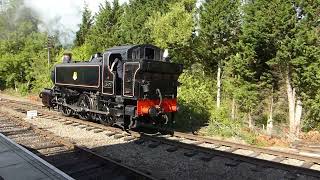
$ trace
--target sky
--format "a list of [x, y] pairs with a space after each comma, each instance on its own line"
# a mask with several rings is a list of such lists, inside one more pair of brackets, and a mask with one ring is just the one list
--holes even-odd
[[[44, 32], [49, 32], [49, 34], [54, 34], [54, 32], [59, 31], [61, 36], [59, 38], [63, 45], [71, 44], [75, 38], [75, 34], [78, 30], [81, 22], [82, 12], [85, 1], [88, 5], [93, 14], [99, 10], [99, 5], [105, 2], [105, 0], [85, 0], [87, 1], [81, 0], [24, 0], [25, 6], [33, 9], [39, 16], [42, 23], [39, 25], [39, 29]], [[128, 0], [119, 0], [120, 3], [128, 2]], [[107, 0], [111, 2], [113, 0]]]

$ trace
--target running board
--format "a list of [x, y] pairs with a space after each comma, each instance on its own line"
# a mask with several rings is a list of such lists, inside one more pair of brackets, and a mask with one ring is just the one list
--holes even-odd
[[81, 112], [90, 112], [98, 114], [101, 114], [109, 116], [110, 114], [110, 112], [99, 111], [97, 110], [93, 110], [86, 108], [79, 107], [63, 103], [56, 103], [59, 105], [63, 105], [61, 106], [67, 107], [78, 113]]

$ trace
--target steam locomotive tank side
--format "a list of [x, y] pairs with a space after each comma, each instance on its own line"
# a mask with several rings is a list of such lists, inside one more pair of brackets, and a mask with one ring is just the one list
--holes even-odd
[[[177, 95], [178, 78], [182, 71], [182, 65], [163, 61], [162, 56], [162, 50], [153, 45], [134, 45], [130, 46], [123, 46], [111, 48], [106, 51], [100, 59], [96, 59], [83, 63], [65, 63], [57, 65], [54, 72], [54, 79], [55, 87], [51, 89], [44, 89], [40, 96], [45, 106], [60, 111], [66, 116], [76, 115], [85, 120], [93, 119], [107, 125], [117, 125], [124, 128], [136, 128], [140, 126], [149, 126], [157, 128], [161, 128], [169, 126], [173, 121], [173, 116], [178, 110], [176, 97]], [[120, 67], [124, 69], [121, 75], [114, 67]]]

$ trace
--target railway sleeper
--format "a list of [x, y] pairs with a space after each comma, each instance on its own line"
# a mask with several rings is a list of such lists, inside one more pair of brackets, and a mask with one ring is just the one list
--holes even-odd
[[32, 149], [29, 151], [31, 151], [35, 154], [39, 156], [47, 158], [47, 157], [59, 155], [60, 156], [61, 154], [66, 152], [67, 151], [69, 150], [64, 147], [53, 147], [55, 148], [45, 149], [36, 150]]
[[11, 139], [19, 143], [24, 143], [22, 144], [30, 143], [35, 143], [33, 144], [38, 143], [41, 141], [39, 141], [39, 137], [38, 136], [34, 134], [30, 134], [29, 136], [20, 136], [12, 137]]
[[260, 152], [254, 152], [248, 155], [249, 157], [253, 157], [253, 158], [258, 156], [262, 153]]
[[316, 164], [314, 163], [309, 161], [305, 161], [302, 165], [301, 167], [305, 168], [309, 168], [308, 169], [312, 167], [312, 166]]
[[[33, 141], [35, 142], [30, 142], [26, 144], [30, 144], [26, 146], [29, 148], [33, 148], [31, 149], [36, 150], [40, 149], [38, 150], [45, 149], [50, 149], [50, 145], [51, 146], [54, 144], [43, 141], [38, 141], [40, 142]], [[52, 146], [51, 148], [53, 148]]]
[[118, 133], [112, 132], [108, 132], [104, 135], [106, 135], [110, 137], [117, 134]]
[[17, 126], [17, 124], [11, 123], [2, 123], [2, 125], [0, 125], [0, 129], [12, 128], [16, 128]]
[[121, 134], [115, 134], [114, 137], [114, 139], [119, 139], [123, 137], [125, 137], [125, 135]]
[[150, 148], [154, 148], [158, 147], [161, 143], [160, 141], [154, 141], [147, 146]]
[[119, 171], [119, 167], [114, 166], [116, 167], [111, 166], [110, 168], [110, 164], [106, 165], [103, 165], [99, 167], [98, 167], [72, 174], [72, 176], [76, 179], [80, 180], [93, 179], [101, 179], [101, 177], [105, 177], [107, 179], [123, 179], [123, 171], [122, 173], [120, 169]]
[[38, 151], [40, 150], [47, 149], [49, 149], [58, 147], [62, 147], [65, 145], [59, 144], [52, 144], [48, 145], [40, 145], [36, 148], [34, 149]]
[[70, 125], [76, 127], [82, 125], [79, 123], [74, 123]]
[[192, 157], [198, 154], [199, 152], [196, 150], [192, 150], [194, 151], [189, 151], [184, 153], [184, 156], [191, 157]]
[[257, 164], [249, 169], [254, 172], [259, 172], [263, 171], [264, 167], [261, 166], [261, 165], [257, 165]]
[[99, 133], [105, 131], [102, 129], [96, 129], [92, 132], [97, 133]]
[[232, 167], [238, 166], [239, 164], [243, 162], [244, 161], [238, 160], [231, 160], [226, 162], [225, 161], [225, 166]]
[[130, 141], [136, 139], [135, 137], [131, 136], [126, 136], [126, 138], [125, 136], [123, 140], [126, 141]]
[[207, 162], [211, 161], [215, 156], [213, 155], [207, 154], [202, 156], [201, 155], [200, 160]]
[[165, 150], [168, 152], [174, 152], [178, 150], [180, 148], [176, 146], [173, 146]]
[[27, 128], [14, 129], [0, 130], [1, 133], [7, 136], [19, 134], [22, 134], [31, 130], [31, 128], [29, 127]]
[[79, 129], [84, 129], [89, 127], [86, 125], [82, 125], [77, 127], [81, 128]]
[[98, 163], [88, 163], [88, 161], [85, 162], [76, 164], [73, 166], [63, 166], [57, 167], [62, 170], [68, 174], [72, 176], [75, 176], [75, 174], [88, 171], [92, 169], [96, 169], [105, 165], [102, 164], [97, 162]]
[[205, 143], [204, 141], [195, 141], [189, 144], [198, 145]]
[[96, 129], [98, 128], [94, 127], [87, 127], [86, 130], [89, 131]]
[[230, 147], [230, 148], [223, 151], [228, 152], [230, 152], [231, 153], [239, 149], [239, 148], [234, 147]]
[[[65, 161], [65, 158], [59, 157], [54, 157], [48, 160], [54, 162], [55, 166], [61, 168], [72, 167], [77, 165], [78, 164], [84, 164], [89, 161], [90, 161], [90, 159], [81, 157], [77, 157], [69, 153], [64, 153], [69, 157], [65, 157], [68, 158], [68, 161]], [[59, 158], [60, 159], [55, 159], [55, 158]]]
[[280, 163], [287, 158], [283, 157], [284, 156], [277, 156], [276, 158], [272, 159], [272, 161]]
[[32, 131], [27, 131], [21, 134], [14, 133], [9, 135], [5, 135], [11, 139], [16, 139], [20, 137], [25, 138], [23, 137], [28, 138], [30, 138], [34, 136], [34, 132]]
[[144, 143], [146, 141], [142, 139], [137, 139], [139, 140], [134, 141], [134, 143], [140, 145]]
[[72, 121], [68, 121], [63, 123], [65, 125], [69, 125], [74, 123]]

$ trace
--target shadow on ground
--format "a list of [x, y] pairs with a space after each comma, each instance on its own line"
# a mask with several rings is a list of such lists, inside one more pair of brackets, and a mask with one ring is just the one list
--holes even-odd
[[193, 133], [197, 131], [208, 124], [208, 119], [210, 118], [210, 114], [208, 110], [204, 108], [197, 106], [198, 107], [193, 107], [193, 106], [182, 102], [182, 103], [179, 104], [179, 112], [176, 114], [175, 119], [175, 129], [178, 131], [189, 133]]
[[[130, 167], [138, 170], [158, 179], [199, 179], [203, 180], [208, 179], [255, 179], [257, 176], [260, 179], [287, 179], [289, 172], [278, 169], [269, 168], [259, 169], [259, 167], [253, 164], [240, 161], [221, 156], [214, 156], [208, 161], [204, 161], [203, 158], [208, 158], [208, 154], [199, 152], [191, 156], [193, 151], [179, 148], [174, 151], [168, 151], [172, 146], [151, 141], [144, 141], [139, 139], [128, 142], [122, 141], [115, 144], [106, 144], [110, 141], [115, 142], [119, 140], [108, 137], [103, 145], [90, 149], [99, 154], [107, 157], [118, 163], [122, 163]], [[121, 180], [128, 179], [141, 179], [131, 172], [127, 173], [122, 169], [112, 164], [107, 164], [101, 163], [94, 157], [83, 156], [76, 150], [71, 152], [63, 152], [59, 154], [46, 156], [44, 159], [51, 163], [59, 169], [65, 172], [76, 179], [117, 179]]]

